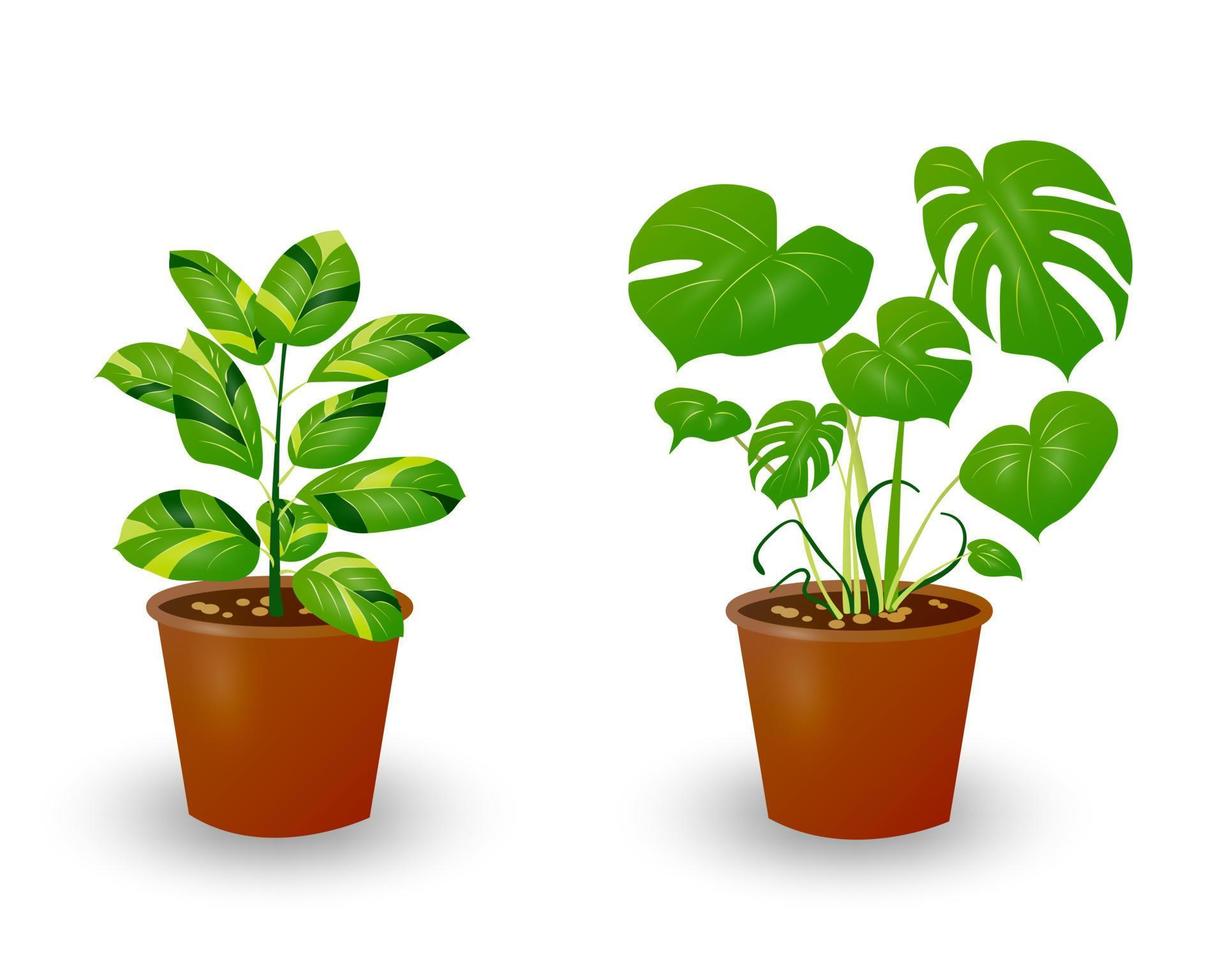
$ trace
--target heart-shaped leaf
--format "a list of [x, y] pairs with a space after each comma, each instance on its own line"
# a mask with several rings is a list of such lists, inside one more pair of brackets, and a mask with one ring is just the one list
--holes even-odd
[[300, 490], [298, 496], [329, 523], [343, 530], [360, 533], [394, 530], [426, 524], [448, 515], [465, 495], [456, 476], [446, 463], [423, 457], [378, 459], [346, 464], [318, 476]]
[[433, 314], [403, 314], [379, 318], [363, 325], [340, 341], [320, 359], [310, 375], [311, 381], [354, 381], [381, 380], [409, 372], [436, 359], [468, 339], [467, 333], [451, 320]]
[[633, 239], [629, 261], [630, 273], [661, 261], [688, 260], [702, 263], [688, 272], [630, 282], [630, 300], [639, 317], [670, 351], [678, 366], [707, 354], [753, 355], [790, 345], [824, 341], [849, 321], [865, 295], [873, 258], [865, 249], [827, 227], [812, 227], [778, 247], [776, 206], [769, 194], [739, 185], [712, 185], [683, 193], [658, 209]]
[[686, 438], [696, 438], [706, 441], [715, 442], [732, 438], [748, 430], [751, 425], [750, 417], [742, 407], [730, 401], [718, 401], [715, 396], [701, 390], [686, 388], [675, 388], [664, 392], [654, 401], [657, 414], [673, 430], [672, 451]]
[[122, 392], [156, 408], [173, 413], [172, 381], [177, 351], [168, 345], [150, 342], [143, 342], [122, 347], [111, 356], [97, 375], [111, 382]]
[[172, 384], [174, 409], [181, 439], [186, 450], [196, 460], [233, 469], [246, 475], [259, 478], [262, 467], [262, 433], [253, 395], [241, 371], [225, 351], [206, 336], [189, 330], [182, 348], [177, 352]]
[[319, 557], [297, 571], [292, 578], [293, 591], [304, 607], [330, 625], [344, 632], [367, 640], [384, 641], [403, 635], [403, 614], [398, 599], [387, 580], [371, 562], [353, 553], [337, 552]]
[[129, 514], [122, 527], [116, 548], [128, 562], [164, 577], [179, 580], [230, 581], [248, 575], [258, 563], [260, 552], [257, 534], [235, 509], [220, 499], [199, 491], [183, 489], [163, 492], [146, 500]]
[[1019, 563], [1011, 551], [998, 542], [989, 539], [981, 538], [969, 542], [967, 549], [967, 562], [972, 569], [981, 575], [989, 577], [1011, 576], [1019, 578], [1023, 577]]
[[967, 493], [1021, 526], [1037, 539], [1044, 529], [1067, 515], [1089, 491], [1112, 453], [1117, 441], [1117, 424], [1108, 407], [1090, 395], [1065, 390], [1046, 396], [1034, 407], [1028, 431], [1019, 425], [1009, 425], [993, 430], [976, 445], [961, 466], [960, 481]]
[[770, 473], [760, 490], [778, 506], [788, 500], [804, 497], [827, 477], [840, 452], [846, 421], [846, 411], [840, 404], [828, 403], [819, 412], [806, 401], [786, 401], [778, 404], [764, 414], [750, 440], [749, 449], [750, 478], [755, 487], [761, 470], [766, 470]]
[[927, 417], [947, 423], [970, 382], [971, 368], [969, 361], [935, 356], [930, 352], [937, 349], [970, 350], [966, 332], [951, 313], [934, 301], [919, 297], [904, 297], [887, 302], [877, 311], [878, 345], [858, 334], [847, 335], [826, 353], [822, 363], [833, 391], [843, 405], [854, 415], [880, 417], [903, 422]]
[[290, 247], [277, 261], [267, 275], [256, 298], [254, 309], [254, 322], [263, 335], [274, 341], [299, 346], [308, 346], [329, 339], [347, 320], [355, 306], [360, 289], [359, 269], [352, 251], [338, 230], [312, 235]]
[[380, 381], [330, 397], [308, 409], [291, 431], [288, 442], [288, 453], [292, 463], [309, 468], [328, 468], [348, 462], [367, 447], [375, 435], [385, 408], [388, 385], [386, 381]]
[[1121, 214], [1107, 207], [1038, 192], [1047, 188], [1066, 189], [1113, 205], [1113, 199], [1103, 181], [1083, 159], [1061, 146], [1044, 142], [1025, 141], [1002, 144], [988, 151], [981, 173], [964, 151], [950, 147], [933, 148], [921, 158], [915, 172], [915, 192], [918, 200], [939, 190], [922, 208], [925, 233], [933, 261], [948, 281], [946, 263], [949, 246], [958, 231], [967, 226], [975, 227], [959, 254], [952, 275], [952, 297], [959, 310], [989, 337], [988, 276], [992, 267], [1000, 269], [999, 316], [1001, 348], [1007, 352], [1040, 357], [1058, 366], [1067, 377], [1083, 355], [1101, 342], [1102, 332], [1078, 300], [1053, 277], [1048, 266], [1062, 266], [1084, 275], [1107, 296], [1113, 306], [1115, 335], [1122, 329], [1128, 299], [1126, 290], [1092, 255], [1063, 237], [1069, 234], [1088, 239], [1102, 248], [1124, 282], [1132, 279], [1132, 258], [1127, 232]]
[[216, 256], [204, 251], [175, 251], [170, 253], [169, 265], [171, 276], [180, 291], [200, 320], [218, 342], [230, 353], [249, 363], [264, 364], [271, 359], [275, 345], [255, 327], [252, 303], [255, 293], [238, 275]]
[[[280, 516], [279, 541], [282, 561], [293, 562], [304, 560], [319, 550], [327, 536], [329, 525], [309, 507], [300, 503], [283, 501]], [[270, 524], [271, 506], [266, 500], [259, 508], [256, 515], [256, 525], [260, 538], [266, 547], [271, 548]]]

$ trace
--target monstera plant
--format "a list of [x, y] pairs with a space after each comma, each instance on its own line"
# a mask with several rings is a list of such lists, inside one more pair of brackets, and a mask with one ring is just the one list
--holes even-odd
[[[866, 294], [873, 262], [867, 249], [825, 226], [813, 226], [779, 245], [774, 201], [762, 191], [735, 185], [706, 186], [682, 194], [656, 210], [639, 232], [630, 249], [630, 299], [636, 313], [680, 366], [708, 354], [745, 356], [797, 345], [817, 345], [831, 397], [819, 401], [787, 400], [766, 409], [756, 421], [740, 404], [691, 387], [672, 388], [660, 395], [654, 408], [672, 431], [672, 450], [685, 440], [736, 441], [750, 482], [789, 515], [762, 538], [753, 555], [755, 569], [764, 574], [763, 547], [781, 528], [795, 528], [806, 560], [782, 576], [772, 590], [734, 599], [729, 613], [739, 626], [753, 696], [753, 634], [767, 633], [812, 651], [834, 640], [879, 643], [973, 628], [974, 640], [991, 607], [978, 597], [935, 586], [964, 562], [981, 576], [1022, 576], [1018, 560], [1004, 543], [970, 535], [963, 519], [940, 507], [957, 487], [1037, 538], [1085, 497], [1116, 447], [1117, 427], [1108, 407], [1089, 393], [1060, 389], [1037, 401], [1025, 425], [998, 427], [967, 448], [960, 470], [915, 514], [909, 539], [903, 537], [908, 495], [919, 493], [905, 449], [911, 427], [949, 422], [972, 380], [971, 333], [1006, 351], [1048, 361], [1067, 378], [1086, 353], [1123, 327], [1132, 272], [1130, 244], [1123, 220], [1098, 173], [1071, 150], [1046, 142], [1020, 141], [994, 147], [979, 168], [964, 151], [946, 146], [928, 151], [917, 163], [914, 185], [933, 266], [924, 292], [889, 299], [876, 309], [875, 329], [837, 335], [853, 318]], [[836, 472], [842, 487], [840, 514], [817, 529], [801, 514], [801, 501]], [[931, 567], [915, 575], [909, 571], [938, 513], [957, 535]], [[1110, 302], [1112, 322], [1098, 323], [1052, 268], [1069, 269]], [[815, 818], [789, 795], [787, 823], [802, 827], [855, 827], [869, 804], [839, 818]], [[869, 478], [863, 447], [868, 438], [890, 439], [893, 451], [891, 471]], [[764, 775], [768, 743], [754, 702]], [[882, 808], [904, 814], [906, 801], [876, 801]], [[832, 528], [841, 548], [829, 549]]]

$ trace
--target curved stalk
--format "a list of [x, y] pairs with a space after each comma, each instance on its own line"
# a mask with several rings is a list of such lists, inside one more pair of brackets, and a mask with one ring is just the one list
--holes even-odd
[[895, 593], [911, 557], [931, 518], [942, 501], [960, 481], [957, 475], [940, 493], [934, 501], [916, 531], [898, 566], [897, 571], [887, 587], [887, 593], [891, 595]]
[[281, 591], [280, 522], [279, 517], [281, 509], [280, 486], [280, 458], [282, 419], [282, 402], [281, 393], [284, 383], [287, 349], [288, 345], [282, 343], [277, 390], [272, 476], [271, 481], [269, 536], [269, 550], [271, 554], [269, 582], [269, 616], [281, 617], [284, 611]]
[[920, 577], [920, 579], [906, 589], [896, 600], [893, 608], [897, 608], [903, 600], [915, 591], [944, 577], [954, 570], [967, 554], [968, 532], [963, 522], [955, 515], [948, 512], [941, 512], [941, 516], [949, 517], [957, 523], [962, 533], [962, 542], [957, 556], [945, 565], [939, 566]]
[[816, 606], [830, 612], [838, 618], [842, 618], [832, 604], [828, 601], [828, 597], [822, 587], [822, 594], [826, 599], [825, 603], [813, 597], [808, 591], [812, 578], [807, 568], [799, 567], [786, 574], [770, 589], [772, 593], [796, 574], [801, 574], [805, 577], [801, 590], [804, 599]]
[[899, 421], [897, 425], [897, 433], [886, 532], [886, 552], [882, 578], [886, 595], [893, 590], [889, 584], [895, 581], [900, 548], [902, 467], [904, 444], [905, 422]]
[[[867, 553], [863, 531], [863, 520], [873, 495], [883, 488], [891, 484], [893, 480], [886, 480], [875, 485], [864, 496], [860, 503], [856, 519], [856, 543], [868, 593], [869, 612], [876, 616], [881, 610], [882, 597], [877, 581], [877, 577]], [[900, 484], [918, 492], [917, 487], [905, 480], [901, 480]]]
[[[820, 559], [837, 575], [845, 590], [849, 590], [849, 585], [841, 573], [825, 555], [807, 530], [802, 521], [795, 519], [787, 519], [777, 525], [768, 532], [758, 544], [753, 555], [753, 562], [755, 570], [760, 574], [766, 574], [760, 559], [760, 553], [763, 547], [777, 531], [790, 524], [794, 524], [799, 528], [807, 543]], [[834, 615], [838, 618], [842, 617], [825, 588], [824, 584], [819, 575], [813, 576], [823, 597]], [[787, 577], [795, 574], [793, 570]]]

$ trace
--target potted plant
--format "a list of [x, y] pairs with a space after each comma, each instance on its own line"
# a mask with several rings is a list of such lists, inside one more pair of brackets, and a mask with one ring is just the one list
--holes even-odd
[[[449, 515], [465, 494], [447, 464], [421, 456], [354, 460], [373, 440], [384, 411], [389, 379], [427, 364], [466, 340], [468, 334], [446, 317], [419, 313], [379, 317], [351, 331], [318, 358], [300, 383], [287, 387], [288, 352], [326, 342], [346, 323], [356, 304], [360, 283], [356, 258], [339, 231], [311, 235], [291, 247], [275, 262], [257, 293], [215, 255], [200, 251], [170, 252], [170, 276], [209, 334], [189, 330], [180, 348], [147, 341], [120, 348], [99, 373], [135, 400], [173, 415], [184, 450], [199, 462], [226, 467], [251, 478], [264, 494], [251, 522], [226, 501], [195, 488], [165, 490], [141, 502], [124, 521], [116, 548], [130, 563], [185, 584], [151, 597], [147, 611], [158, 622], [189, 814], [227, 831], [258, 836], [293, 836], [331, 830], [369, 817], [397, 645], [412, 606], [370, 561], [347, 550], [318, 554], [332, 528], [361, 534], [423, 525]], [[289, 428], [282, 409], [307, 384], [343, 382], [347, 387], [314, 403]], [[262, 368], [272, 401], [262, 421], [255, 394], [235, 359]], [[291, 491], [285, 483], [298, 469], [320, 471]], [[252, 577], [263, 554], [269, 574]]]
[[[910, 428], [949, 420], [972, 379], [968, 322], [1007, 352], [1048, 360], [1066, 376], [1102, 338], [1092, 316], [1049, 270], [1053, 264], [1076, 270], [1111, 301], [1115, 333], [1122, 329], [1132, 271], [1128, 234], [1104, 182], [1079, 155], [1051, 143], [1024, 141], [996, 146], [980, 168], [961, 150], [941, 146], [922, 155], [914, 183], [934, 268], [924, 294], [892, 298], [877, 309], [875, 336], [852, 332], [833, 342], [865, 297], [873, 262], [868, 250], [827, 227], [811, 227], [779, 246], [774, 201], [764, 192], [737, 185], [704, 186], [671, 199], [650, 217], [631, 245], [629, 294], [635, 312], [681, 365], [712, 353], [744, 357], [788, 346], [816, 344], [833, 398], [820, 407], [806, 400], [785, 400], [764, 411], [755, 426], [742, 406], [690, 387], [661, 393], [654, 407], [672, 431], [672, 450], [685, 439], [736, 440], [752, 483], [788, 516], [765, 535], [752, 555], [755, 569], [764, 575], [763, 550], [782, 531], [798, 536], [805, 559], [770, 587], [735, 597], [726, 612], [738, 628], [769, 817], [796, 830], [838, 838], [886, 837], [921, 830], [949, 819], [980, 628], [992, 616], [989, 602], [973, 593], [936, 584], [964, 565], [983, 576], [1022, 576], [1017, 558], [1000, 542], [970, 535], [961, 519], [942, 507], [957, 488], [1037, 537], [1087, 495], [1114, 449], [1118, 428], [1108, 407], [1088, 393], [1061, 389], [1039, 400], [1025, 424], [997, 427], [971, 446], [958, 472], [931, 497], [908, 540], [901, 533], [907, 496], [919, 493], [903, 455]], [[836, 471], [842, 485], [841, 508], [830, 517], [841, 547], [805, 522], [798, 503]], [[917, 549], [926, 544], [938, 514], [955, 537], [926, 571], [910, 574]], [[892, 471], [868, 476], [862, 448], [869, 437], [893, 441]], [[999, 270], [1000, 288], [994, 311], [988, 281], [992, 269]], [[932, 298], [938, 280], [949, 287], [952, 300]], [[648, 267], [670, 263], [652, 279]]]

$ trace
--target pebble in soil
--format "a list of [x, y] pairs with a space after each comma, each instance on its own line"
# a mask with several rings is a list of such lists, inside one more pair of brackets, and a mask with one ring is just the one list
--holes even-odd
[[[920, 594], [913, 597], [917, 601], [927, 599], [922, 604], [914, 606], [904, 605], [893, 611], [883, 610], [875, 616], [865, 611], [839, 619], [832, 617], [823, 609], [803, 603], [797, 608], [775, 598], [758, 601], [743, 608], [742, 613], [764, 622], [787, 620], [789, 625], [799, 628], [868, 631], [894, 630], [900, 627], [908, 629], [954, 622], [971, 617], [977, 612], [976, 607], [956, 600], [925, 597]], [[811, 610], [811, 614], [800, 616], [801, 610]], [[866, 596], [860, 606], [866, 605]]]

